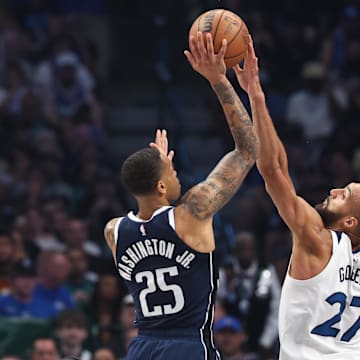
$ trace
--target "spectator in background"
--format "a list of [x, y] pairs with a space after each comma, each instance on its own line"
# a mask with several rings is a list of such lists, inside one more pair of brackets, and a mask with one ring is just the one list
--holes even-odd
[[13, 263], [14, 248], [12, 242], [11, 237], [6, 233], [0, 233], [0, 292], [9, 289], [10, 285], [10, 276]]
[[257, 352], [265, 356], [269, 356], [274, 353], [274, 348], [277, 344], [277, 333], [278, 310], [280, 299], [280, 284], [273, 266], [260, 260], [257, 254], [256, 240], [253, 234], [249, 232], [239, 232], [236, 236], [236, 242], [234, 248], [234, 258], [230, 258], [228, 267], [226, 271], [222, 270], [220, 277], [220, 286], [218, 295], [223, 302], [227, 312], [239, 318], [244, 325], [248, 336], [246, 344], [248, 350], [252, 352]]
[[345, 5], [341, 12], [338, 23], [330, 37], [323, 42], [323, 60], [325, 65], [330, 72], [331, 78], [336, 81], [340, 81], [343, 79], [349, 80], [353, 76], [357, 76], [359, 72], [359, 67], [360, 53], [359, 49], [360, 43], [359, 39], [360, 23], [360, 11], [358, 5], [357, 7], [354, 1], [354, 4]]
[[249, 353], [245, 353], [243, 348], [247, 338], [245, 331], [242, 325], [239, 320], [235, 317], [229, 316], [224, 316], [217, 321], [214, 325], [214, 335], [215, 343], [221, 355], [221, 360], [263, 360], [254, 354]]
[[[65, 34], [62, 34], [49, 39], [49, 52], [50, 50], [49, 58], [43, 60], [37, 67], [33, 76], [33, 84], [36, 91], [41, 96], [47, 96], [49, 93], [55, 81], [55, 69], [56, 59], [61, 65], [61, 60], [65, 58], [61, 56], [70, 54], [71, 58], [70, 63], [76, 65], [75, 71], [76, 78], [82, 89], [86, 91], [90, 91], [94, 90], [95, 84], [95, 80], [93, 76], [86, 67], [79, 60], [74, 50], [75, 46], [74, 45], [73, 39]], [[68, 64], [69, 62], [69, 56], [68, 58]]]
[[34, 295], [34, 300], [38, 301], [42, 303], [42, 310], [44, 317], [50, 318], [54, 317], [63, 310], [73, 308], [75, 303], [71, 296], [71, 295], [64, 285], [68, 275], [70, 266], [68, 258], [64, 253], [57, 251], [44, 251], [39, 254], [37, 266], [38, 266], [38, 282], [35, 288]]
[[105, 348], [103, 347], [96, 350], [93, 357], [93, 360], [116, 360], [116, 356], [114, 352], [108, 348]]
[[133, 298], [131, 294], [126, 294], [128, 295], [125, 295], [122, 301], [119, 313], [119, 322], [122, 329], [126, 330], [130, 328], [134, 327], [135, 319], [135, 306]]
[[70, 268], [69, 275], [65, 284], [68, 289], [72, 295], [77, 305], [82, 308], [88, 304], [93, 292], [95, 283], [98, 279], [98, 274], [88, 271], [88, 262], [87, 257], [85, 253], [82, 249], [78, 248], [71, 248], [67, 251], [67, 255], [70, 263]]
[[318, 62], [308, 62], [303, 65], [301, 72], [301, 78], [303, 82], [303, 87], [289, 95], [288, 107], [286, 117], [287, 120], [292, 123], [297, 123], [301, 125], [304, 131], [305, 140], [309, 142], [310, 158], [309, 160], [313, 162], [318, 159], [326, 141], [333, 131], [335, 124], [335, 120], [333, 112], [333, 108], [341, 106], [336, 101], [328, 86], [326, 70], [322, 64]]
[[0, 112], [5, 112], [13, 115], [17, 117], [21, 116], [22, 106], [22, 102], [24, 97], [29, 90], [26, 84], [24, 71], [21, 67], [21, 65], [16, 62], [12, 62], [7, 65], [6, 72], [5, 88], [0, 93]]
[[[103, 224], [105, 223], [116, 214], [125, 214], [125, 207], [120, 195], [119, 190], [120, 186], [116, 182], [117, 175], [106, 169], [102, 169], [98, 172], [96, 180], [92, 187], [88, 191], [88, 196], [82, 205], [88, 209], [89, 223], [89, 230], [93, 239], [103, 239]], [[107, 265], [111, 264], [113, 270], [113, 264], [109, 261], [112, 256], [107, 246], [104, 250], [104, 254], [108, 256]]]
[[222, 301], [221, 301], [219, 296], [218, 295], [215, 302], [214, 317], [214, 323], [221, 318], [226, 315], [226, 310], [224, 305]]
[[99, 244], [89, 238], [88, 222], [82, 219], [73, 218], [68, 221], [64, 229], [63, 236], [63, 242], [67, 249], [75, 248], [82, 249], [85, 253], [87, 257], [88, 265], [90, 271], [94, 273], [99, 273], [99, 274], [104, 272], [104, 268], [108, 267], [107, 263], [103, 257], [103, 251]]
[[49, 338], [37, 338], [33, 343], [31, 355], [31, 360], [59, 360], [60, 358], [57, 347], [56, 343], [53, 339]]
[[62, 357], [73, 357], [82, 360], [91, 360], [92, 356], [91, 352], [85, 349], [84, 348], [84, 343], [88, 335], [87, 320], [84, 314], [79, 310], [65, 310], [58, 315], [56, 319], [55, 332], [59, 341], [59, 349]]
[[76, 248], [83, 249], [86, 254], [90, 258], [97, 258], [101, 257], [102, 253], [100, 246], [93, 241], [89, 239], [87, 223], [81, 219], [71, 219], [66, 225], [64, 236], [64, 242], [68, 248]]
[[[304, 129], [306, 139], [313, 139], [326, 137], [331, 133], [333, 126], [333, 118], [331, 112], [329, 100], [325, 91], [326, 71], [321, 63], [313, 61], [304, 64], [301, 71], [302, 89], [290, 95], [287, 113], [287, 121], [294, 122], [301, 124]], [[312, 126], [315, 122], [317, 126]]]
[[43, 318], [42, 304], [33, 298], [33, 292], [36, 282], [36, 270], [31, 260], [25, 259], [14, 264], [12, 271], [10, 293], [6, 294], [0, 295], [0, 316], [16, 318]]
[[136, 328], [132, 326], [122, 330], [121, 339], [120, 359], [125, 360], [126, 360], [126, 355], [128, 351], [131, 341], [137, 336], [138, 336], [138, 328]]
[[22, 217], [19, 218], [17, 222], [17, 226], [20, 227], [22, 235], [24, 236], [24, 241], [26, 244], [27, 250], [29, 251], [33, 258], [36, 258], [39, 252], [43, 250], [60, 250], [63, 248], [61, 244], [55, 235], [50, 229], [46, 220], [43, 213], [39, 210], [35, 208], [29, 208]]
[[281, 285], [285, 277], [291, 252], [291, 235], [286, 226], [282, 221], [278, 214], [274, 214], [269, 220], [268, 226], [264, 236], [264, 258], [267, 263], [271, 263], [273, 265], [280, 283]]
[[102, 123], [102, 115], [100, 105], [93, 92], [85, 89], [77, 77], [77, 70], [80, 64], [78, 57], [72, 52], [63, 52], [54, 59], [53, 79], [50, 88], [50, 92], [46, 94], [44, 105], [47, 118], [53, 126], [60, 126], [62, 121], [72, 119], [81, 106], [86, 104], [90, 107], [91, 113], [91, 118], [93, 123], [99, 125]]
[[100, 277], [96, 285], [91, 299], [87, 309], [87, 314], [90, 320], [92, 335], [98, 343], [98, 346], [107, 346], [112, 343], [113, 337], [116, 332], [118, 332], [117, 317], [124, 293], [119, 280], [115, 274], [102, 274]]

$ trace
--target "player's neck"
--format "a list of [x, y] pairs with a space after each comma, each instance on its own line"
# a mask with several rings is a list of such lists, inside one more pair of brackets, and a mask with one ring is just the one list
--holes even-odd
[[164, 206], [168, 206], [169, 205], [169, 201], [164, 197], [154, 196], [148, 196], [144, 197], [141, 197], [137, 198], [138, 205], [139, 209], [137, 214], [135, 215], [141, 219], [146, 220], [150, 219], [155, 211], [160, 208]]
[[351, 241], [352, 247], [352, 251], [355, 251], [360, 250], [360, 235], [348, 232], [347, 234], [349, 237]]

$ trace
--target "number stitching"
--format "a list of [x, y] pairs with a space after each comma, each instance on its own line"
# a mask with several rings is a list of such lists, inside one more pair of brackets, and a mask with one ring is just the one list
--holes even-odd
[[[341, 341], [349, 342], [355, 335], [358, 330], [359, 330], [360, 326], [360, 315], [358, 318], [350, 328], [345, 332], [341, 338]], [[356, 307], [360, 307], [360, 297], [353, 296], [350, 306]]]
[[[346, 302], [347, 298], [346, 294], [340, 292], [336, 292], [328, 297], [325, 301], [331, 305], [331, 306], [337, 303], [341, 305], [340, 306], [338, 313], [329, 319], [317, 326], [312, 329], [311, 333], [322, 336], [332, 337], [336, 337], [341, 330], [333, 326], [341, 321], [342, 315], [346, 307]], [[341, 341], [348, 342], [353, 338], [360, 327], [360, 315], [358, 318], [349, 329], [344, 332], [340, 339]], [[360, 307], [360, 297], [353, 296], [350, 306], [356, 307]]]
[[[145, 278], [146, 283], [146, 287], [140, 291], [139, 298], [141, 309], [144, 317], [149, 317], [174, 314], [180, 312], [183, 308], [185, 303], [184, 296], [182, 289], [179, 285], [166, 283], [165, 278], [165, 273], [172, 277], [178, 276], [178, 269], [175, 265], [171, 267], [161, 268], [155, 270], [155, 274], [151, 271], [144, 271], [136, 274], [135, 279], [137, 283], [143, 283]], [[175, 301], [174, 306], [170, 304], [158, 305], [154, 305], [152, 310], [150, 310], [147, 300], [148, 295], [156, 292], [158, 290], [165, 292], [172, 291]]]

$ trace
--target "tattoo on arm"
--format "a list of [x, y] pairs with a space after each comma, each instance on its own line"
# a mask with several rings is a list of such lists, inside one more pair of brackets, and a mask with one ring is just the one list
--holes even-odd
[[244, 178], [254, 164], [257, 156], [258, 148], [258, 141], [253, 129], [251, 120], [246, 110], [232, 86], [230, 82], [226, 80], [213, 86], [214, 90], [222, 104], [227, 121], [236, 145], [236, 149], [226, 155], [215, 168], [205, 181], [199, 184], [188, 191], [181, 200], [181, 204], [186, 207], [195, 219], [202, 221], [210, 218], [228, 202], [238, 189]]
[[237, 191], [244, 178], [254, 163], [254, 161], [248, 161], [239, 156], [239, 150], [235, 150], [224, 157], [205, 181], [190, 189], [182, 198], [180, 203], [187, 208], [193, 217], [198, 220], [202, 221], [210, 218], [226, 204], [233, 196]]
[[214, 85], [213, 88], [224, 110], [225, 116], [237, 148], [241, 151], [244, 157], [255, 157], [257, 150], [257, 138], [253, 130], [252, 122], [248, 113], [231, 84], [228, 80]]
[[236, 101], [237, 95], [234, 91], [231, 85], [227, 83], [221, 82], [222, 83], [214, 84], [213, 88], [219, 99], [221, 103], [225, 105], [226, 104], [234, 105]]

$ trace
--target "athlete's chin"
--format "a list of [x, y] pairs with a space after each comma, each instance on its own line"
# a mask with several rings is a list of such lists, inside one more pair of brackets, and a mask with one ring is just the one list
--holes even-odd
[[325, 227], [329, 229], [333, 227], [332, 226], [338, 222], [340, 215], [334, 212], [329, 210], [327, 204], [322, 203], [315, 206], [316, 211], [318, 212], [322, 220]]

